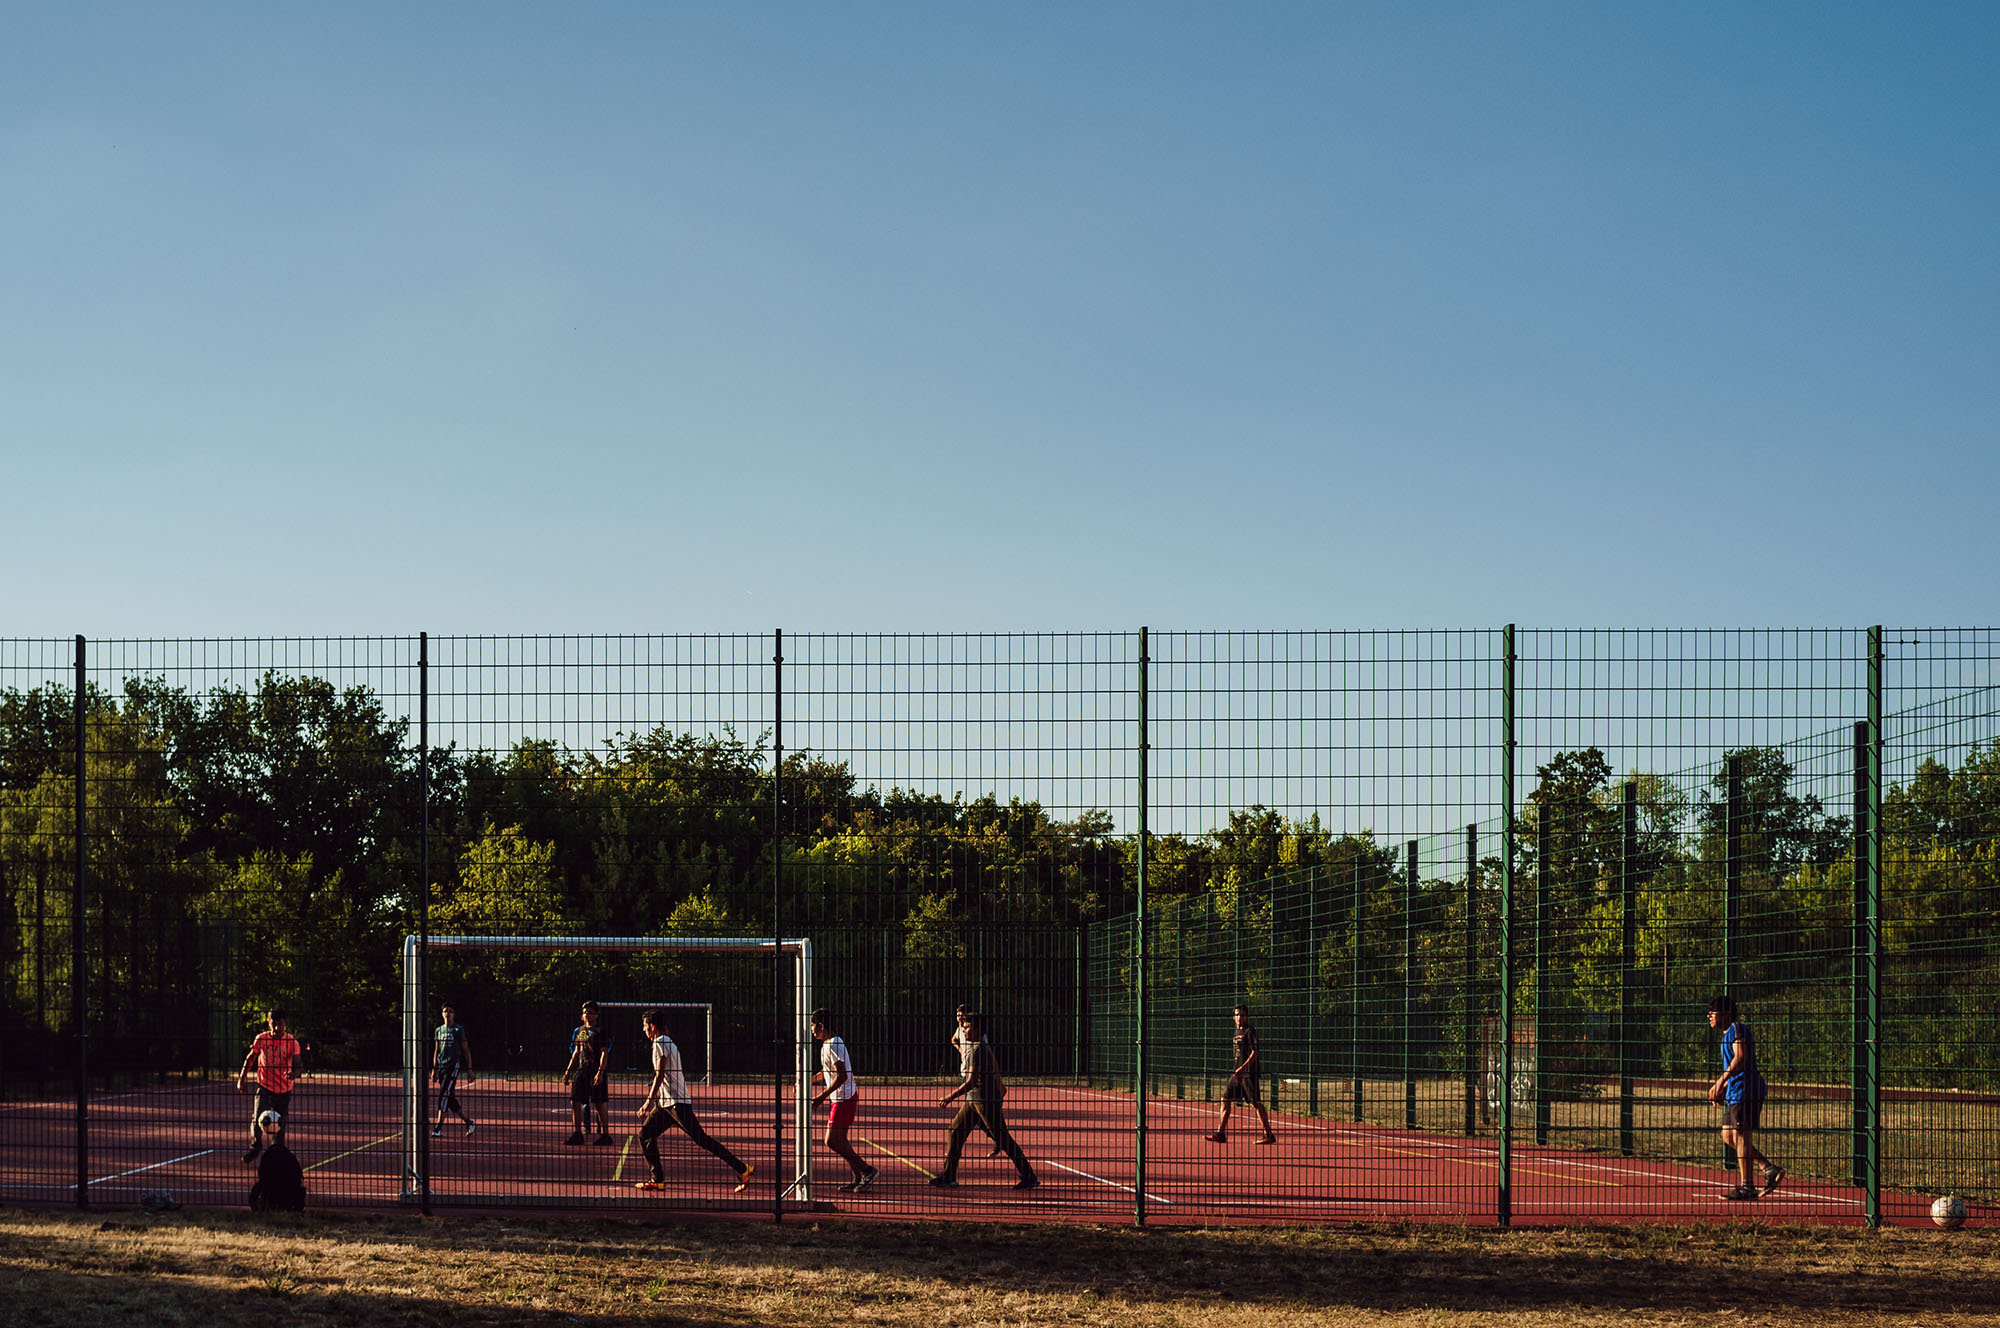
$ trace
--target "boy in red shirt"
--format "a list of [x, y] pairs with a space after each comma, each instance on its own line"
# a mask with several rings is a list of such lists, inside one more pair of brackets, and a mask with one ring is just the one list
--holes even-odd
[[239, 1073], [235, 1090], [246, 1093], [254, 1065], [257, 1083], [251, 1118], [252, 1144], [241, 1160], [247, 1164], [256, 1162], [264, 1146], [263, 1134], [259, 1127], [259, 1119], [265, 1111], [277, 1111], [280, 1123], [273, 1137], [282, 1142], [294, 1081], [294, 1067], [301, 1052], [300, 1044], [287, 1030], [286, 1012], [280, 1008], [268, 1011], [267, 1029], [255, 1038]]

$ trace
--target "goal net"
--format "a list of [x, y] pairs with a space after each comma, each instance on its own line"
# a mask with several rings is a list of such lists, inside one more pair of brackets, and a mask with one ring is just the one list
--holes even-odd
[[[791, 1208], [811, 1205], [812, 946], [805, 938], [524, 936], [409, 935], [403, 945], [402, 1197], [407, 1201], [469, 1205], [702, 1205]], [[757, 1170], [750, 1191], [739, 1195], [726, 1168], [673, 1129], [656, 1142], [668, 1177], [666, 1191], [635, 1192], [650, 1170], [635, 1132], [651, 1072], [638, 1014], [658, 1009], [681, 1050], [689, 1078], [701, 1077], [691, 1105], [714, 1142]], [[582, 1000], [597, 1004], [599, 1026], [610, 1038], [613, 1070], [600, 1102], [581, 1090], [575, 1098], [560, 1077]], [[444, 1101], [432, 1081], [439, 1008], [448, 1002], [468, 1034], [474, 1084]], [[728, 1017], [718, 1047], [715, 1001], [631, 999], [638, 993], [726, 993]]]

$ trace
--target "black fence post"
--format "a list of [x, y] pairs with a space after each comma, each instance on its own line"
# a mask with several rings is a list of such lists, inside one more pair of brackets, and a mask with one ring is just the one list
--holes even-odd
[[[1148, 808], [1149, 796], [1149, 630], [1141, 626], [1138, 641], [1137, 826], [1138, 835], [1135, 890], [1137, 931], [1134, 970], [1135, 1009], [1134, 1026], [1135, 1066], [1134, 1221], [1139, 1227], [1146, 1223], [1147, 1149], [1147, 1099], [1148, 1093], [1146, 981]], [[1239, 915], [1241, 899], [1237, 900]]]
[[1364, 1118], [1364, 1088], [1361, 1063], [1361, 1026], [1360, 993], [1363, 964], [1362, 954], [1365, 883], [1364, 872], [1364, 854], [1357, 841], [1352, 874], [1350, 981], [1349, 986], [1348, 1015], [1349, 1072], [1351, 1083], [1351, 1120], [1358, 1122]]
[[1417, 1129], [1417, 1095], [1413, 1061], [1416, 964], [1416, 947], [1413, 916], [1418, 877], [1419, 841], [1409, 840], [1406, 844], [1406, 865], [1402, 894], [1403, 987], [1402, 1018], [1402, 1073], [1404, 1093], [1404, 1129]]
[[[1725, 835], [1723, 957], [1722, 990], [1740, 1000], [1737, 988], [1740, 965], [1740, 922], [1743, 831], [1746, 823], [1743, 792], [1743, 759], [1740, 753], [1730, 755], [1726, 761], [1724, 820]], [[1725, 1144], [1723, 1148], [1723, 1168], [1732, 1172], [1737, 1168], [1736, 1150]]]
[[1635, 1109], [1632, 1043], [1634, 1022], [1632, 1011], [1636, 959], [1638, 846], [1637, 841], [1637, 782], [1627, 781], [1623, 786], [1619, 867], [1621, 932], [1618, 989], [1619, 1137], [1621, 1154], [1629, 1157], [1636, 1153]]
[[1462, 1018], [1463, 1134], [1469, 1137], [1476, 1133], [1476, 1106], [1479, 1047], [1477, 1019], [1476, 910], [1478, 862], [1478, 833], [1476, 823], [1466, 826], [1466, 854], [1464, 892]]
[[[783, 631], [774, 628], [772, 665], [773, 745], [771, 808], [772, 824], [772, 980], [775, 1016], [785, 1009], [784, 918], [782, 884], [783, 848], [782, 790], [783, 736]], [[780, 1017], [773, 1018], [774, 1082], [772, 1194], [774, 1223], [782, 1225], [787, 1187], [783, 1174], [785, 1147], [785, 1081], [791, 1058], [786, 1022]], [[795, 1010], [793, 1024], [808, 1012]]]
[[88, 861], [87, 820], [87, 696], [85, 636], [75, 636], [75, 686], [73, 702], [74, 778], [73, 814], [74, 866], [71, 921], [72, 941], [71, 995], [71, 1021], [75, 1043], [74, 1082], [75, 1118], [75, 1204], [80, 1210], [89, 1208], [89, 1138], [88, 1125], [89, 1065], [87, 1027], [87, 883]]
[[[431, 889], [430, 832], [431, 794], [428, 755], [429, 683], [428, 632], [420, 632], [418, 665], [419, 717], [420, 874], [416, 989], [417, 1010], [415, 1027], [411, 1029], [412, 1045], [405, 1047], [405, 1056], [412, 1059], [421, 1106], [426, 1044], [418, 1038], [429, 1011], [428, 971], [429, 916]], [[420, 1212], [428, 1216], [432, 1210], [429, 1132], [425, 1127], [422, 1110], [414, 1113], [409, 1123], [415, 1134]]]
[[1534, 1055], [1535, 1137], [1537, 1145], [1547, 1145], [1551, 1127], [1551, 1108], [1545, 1064], [1547, 1024], [1545, 1018], [1549, 986], [1547, 978], [1548, 946], [1547, 930], [1552, 914], [1550, 903], [1550, 808], [1545, 804], [1538, 807], [1536, 833], [1536, 884], [1534, 962], [1534, 997], [1535, 1011], [1533, 1023]]

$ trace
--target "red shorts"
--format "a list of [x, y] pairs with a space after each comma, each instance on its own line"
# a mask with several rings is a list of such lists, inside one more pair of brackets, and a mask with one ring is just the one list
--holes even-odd
[[830, 1101], [829, 1129], [845, 1129], [851, 1126], [858, 1116], [858, 1095], [842, 1100]]

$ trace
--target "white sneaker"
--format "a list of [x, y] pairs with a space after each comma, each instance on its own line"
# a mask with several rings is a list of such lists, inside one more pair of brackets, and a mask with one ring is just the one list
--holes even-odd
[[465, 1125], [465, 1134], [468, 1138], [473, 1134], [476, 1128], [476, 1122], [468, 1120]]

